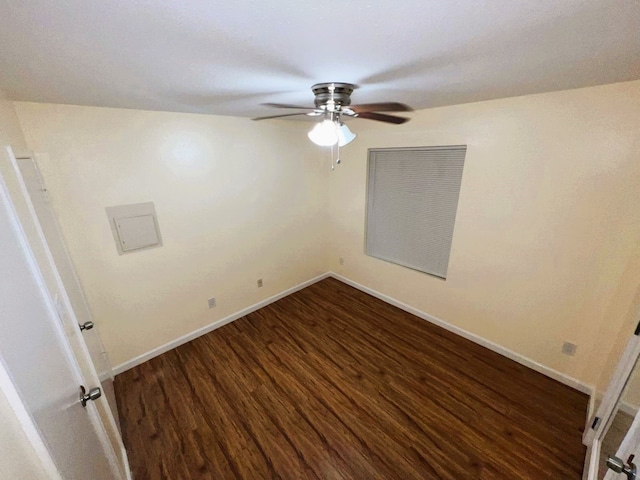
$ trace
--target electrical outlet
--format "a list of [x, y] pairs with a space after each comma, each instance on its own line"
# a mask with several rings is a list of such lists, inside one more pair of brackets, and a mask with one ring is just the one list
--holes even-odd
[[258, 279], [257, 281], [257, 285], [258, 287], [262, 287], [263, 285], [263, 281], [262, 279]]
[[216, 305], [216, 299], [213, 297], [208, 299], [208, 305], [210, 309], [215, 307]]
[[562, 347], [562, 353], [566, 355], [573, 356], [575, 355], [577, 349], [577, 345], [569, 342], [565, 342]]
[[340, 265], [344, 265], [344, 257], [339, 257], [339, 263]]

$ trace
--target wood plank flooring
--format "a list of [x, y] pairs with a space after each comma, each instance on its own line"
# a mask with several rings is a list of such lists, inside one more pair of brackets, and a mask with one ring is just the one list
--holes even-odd
[[118, 376], [115, 383], [123, 434], [135, 480], [176, 479], [451, 479], [580, 479], [584, 454], [580, 439], [587, 409], [587, 396], [340, 282], [330, 277]]

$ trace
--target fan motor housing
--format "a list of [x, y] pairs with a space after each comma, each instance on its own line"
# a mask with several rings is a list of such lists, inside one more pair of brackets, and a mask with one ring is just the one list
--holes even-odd
[[351, 105], [351, 100], [350, 96], [354, 89], [357, 88], [354, 84], [346, 83], [328, 82], [330, 83], [319, 83], [312, 86], [311, 88], [315, 96], [315, 107], [321, 107], [326, 105], [330, 102], [332, 102], [336, 105], [345, 106]]

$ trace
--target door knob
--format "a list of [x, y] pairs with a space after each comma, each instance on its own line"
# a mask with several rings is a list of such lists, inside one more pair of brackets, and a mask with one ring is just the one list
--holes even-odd
[[87, 394], [84, 386], [80, 386], [80, 402], [84, 408], [86, 406], [88, 401], [94, 401], [101, 397], [102, 393], [100, 387], [91, 388]]
[[634, 455], [630, 455], [628, 459], [627, 464], [621, 459], [615, 456], [608, 456], [606, 463], [607, 467], [617, 473], [621, 473], [626, 475], [628, 480], [636, 480], [637, 476], [637, 469], [635, 464], [633, 463]]
[[88, 321], [86, 322], [78, 325], [81, 331], [87, 330], [91, 330], [94, 326], [94, 324], [92, 321]]

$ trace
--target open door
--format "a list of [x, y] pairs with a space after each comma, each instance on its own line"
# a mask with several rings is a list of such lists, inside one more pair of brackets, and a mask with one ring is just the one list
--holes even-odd
[[33, 215], [31, 219], [41, 232], [46, 247], [49, 251], [72, 307], [76, 322], [84, 327], [82, 336], [86, 345], [94, 367], [98, 375], [113, 415], [117, 424], [118, 416], [113, 381], [112, 368], [107, 354], [103, 346], [99, 333], [99, 326], [95, 324], [84, 293], [78, 278], [54, 212], [50, 204], [47, 190], [37, 164], [33, 155], [15, 156], [12, 160], [17, 178], [23, 189], [23, 193]]
[[[603, 398], [594, 415], [590, 418], [583, 437], [583, 442], [587, 447], [587, 452], [583, 480], [615, 480], [628, 478], [635, 479], [630, 472], [625, 473], [625, 464], [634, 463], [628, 461], [630, 454], [637, 454], [640, 461], [640, 417], [638, 413], [640, 405], [640, 314], [635, 332], [630, 332], [630, 339], [618, 364]], [[636, 476], [640, 480], [640, 472]]]
[[1, 175], [0, 176], [0, 308], [0, 388], [7, 398], [12, 398], [12, 407], [25, 433], [46, 469], [50, 478], [61, 479], [124, 480], [131, 477], [121, 466], [96, 407], [101, 400], [99, 387], [83, 374], [73, 352], [57, 311], [54, 299], [49, 291]]
[[123, 478], [130, 476], [127, 456], [121, 436], [113, 385], [113, 377], [110, 364], [101, 342], [95, 325], [90, 329], [80, 327], [92, 321], [91, 314], [65, 244], [54, 213], [48, 202], [46, 190], [42, 184], [39, 172], [31, 157], [22, 157], [19, 161], [8, 146], [4, 151], [0, 152], [0, 160], [10, 163], [11, 167], [3, 169], [8, 186], [7, 195], [14, 206], [19, 221], [44, 280], [46, 286], [75, 357], [84, 377], [90, 384], [101, 387], [102, 397], [95, 405], [116, 456]]

